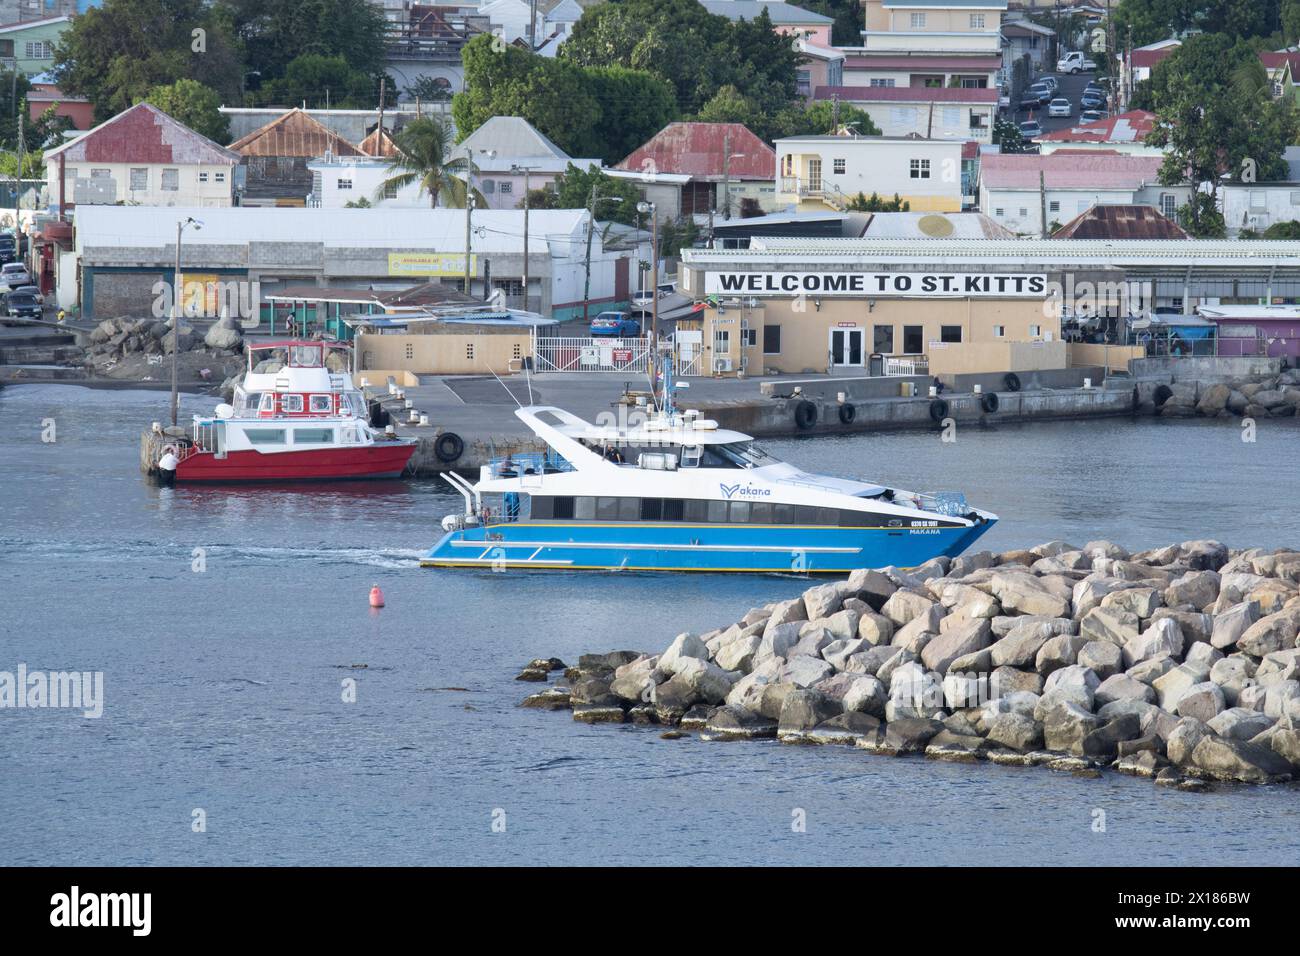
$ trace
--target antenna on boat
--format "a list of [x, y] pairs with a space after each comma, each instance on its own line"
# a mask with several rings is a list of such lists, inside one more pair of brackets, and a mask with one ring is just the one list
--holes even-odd
[[[490, 366], [489, 370], [493, 376], [512, 399], [518, 407], [523, 408], [524, 406], [520, 403], [518, 399], [504, 382]], [[531, 393], [531, 382], [530, 384], [530, 395]]]

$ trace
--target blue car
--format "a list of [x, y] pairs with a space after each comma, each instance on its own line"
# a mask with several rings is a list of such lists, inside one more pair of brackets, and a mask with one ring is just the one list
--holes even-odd
[[637, 337], [641, 334], [640, 323], [623, 312], [611, 311], [600, 313], [592, 319], [590, 329], [590, 336]]

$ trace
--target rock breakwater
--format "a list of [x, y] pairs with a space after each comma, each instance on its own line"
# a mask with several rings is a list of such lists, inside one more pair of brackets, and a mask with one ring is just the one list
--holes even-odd
[[582, 656], [574, 668], [554, 658], [531, 661], [519, 678], [541, 682], [562, 671], [564, 680], [526, 698], [524, 706], [571, 711], [575, 721], [663, 725], [669, 740], [693, 731], [707, 741], [774, 739], [785, 743], [850, 745], [878, 755], [922, 754], [933, 759], [1035, 765], [1093, 775], [1107, 768], [1192, 790], [1214, 781], [1267, 784], [1300, 776], [1300, 551], [1231, 548], [1205, 539], [1136, 553], [1104, 540], [1076, 547], [1060, 541], [998, 554], [987, 551], [935, 560], [915, 569], [856, 570], [848, 579], [812, 586], [800, 596], [751, 609], [737, 621], [704, 633], [681, 633], [659, 654], [623, 650]]

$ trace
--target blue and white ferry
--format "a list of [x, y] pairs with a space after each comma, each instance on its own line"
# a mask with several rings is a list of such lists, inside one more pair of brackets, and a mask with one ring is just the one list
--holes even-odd
[[483, 466], [477, 483], [450, 473], [445, 476], [465, 497], [465, 511], [443, 519], [444, 535], [421, 562], [422, 566], [665, 571], [840, 573], [864, 567], [915, 566], [939, 555], [957, 556], [993, 526], [998, 516], [969, 507], [961, 493], [925, 495], [863, 481], [808, 474], [767, 454], [745, 434], [723, 429], [692, 411], [657, 413], [639, 424], [594, 425], [556, 407], [526, 406], [514, 412], [550, 449], [544, 454], [512, 456]]

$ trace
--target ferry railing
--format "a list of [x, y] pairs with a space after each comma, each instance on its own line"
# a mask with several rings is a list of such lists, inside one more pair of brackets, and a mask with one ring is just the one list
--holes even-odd
[[523, 453], [490, 460], [488, 467], [492, 478], [511, 477], [520, 477], [573, 471], [573, 465], [558, 455], [539, 453]]

